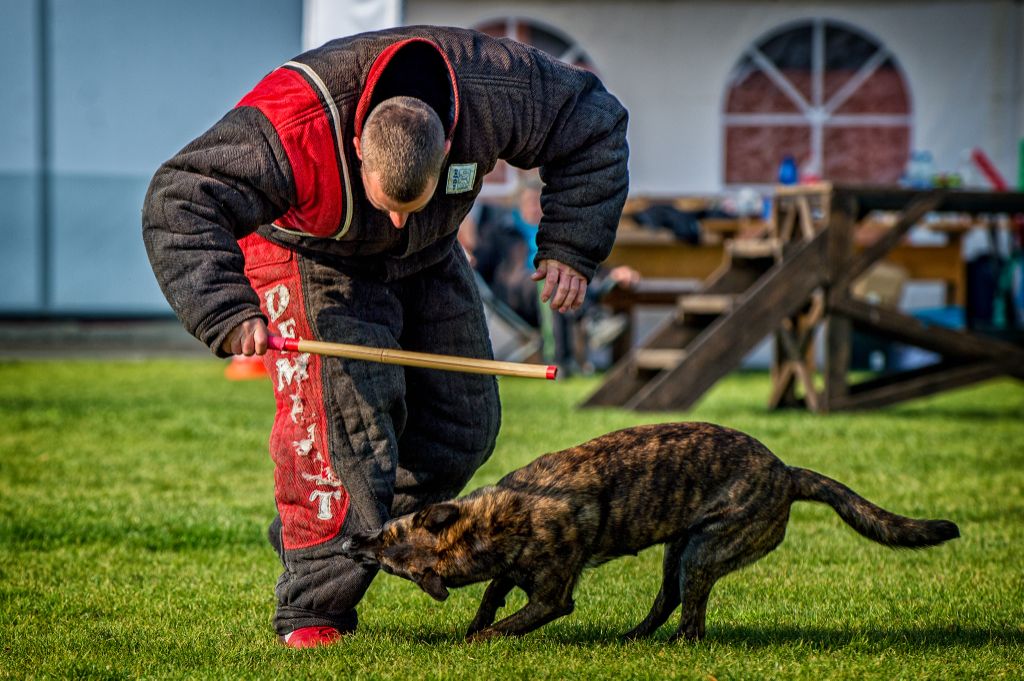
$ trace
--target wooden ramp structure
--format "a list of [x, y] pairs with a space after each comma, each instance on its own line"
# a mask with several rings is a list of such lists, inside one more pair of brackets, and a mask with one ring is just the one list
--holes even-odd
[[[802, 406], [816, 413], [878, 407], [1004, 375], [1024, 380], [1024, 346], [971, 332], [929, 326], [900, 311], [858, 299], [851, 294], [851, 284], [900, 243], [909, 230], [933, 210], [979, 216], [1024, 213], [1024, 193], [902, 189], [821, 184], [778, 189], [770, 228], [757, 239], [732, 240], [726, 244], [723, 262], [698, 292], [678, 296], [674, 313], [610, 369], [601, 387], [582, 404], [586, 407], [619, 407], [640, 411], [688, 410], [720, 379], [740, 365], [745, 356], [770, 334], [775, 337], [770, 408]], [[889, 374], [853, 385], [849, 380], [852, 330], [856, 329], [940, 354], [940, 362], [915, 370]], [[854, 237], [858, 225], [878, 211], [896, 214], [895, 222], [873, 244], [858, 250]], [[819, 372], [815, 359], [814, 338], [824, 333], [824, 365]]]

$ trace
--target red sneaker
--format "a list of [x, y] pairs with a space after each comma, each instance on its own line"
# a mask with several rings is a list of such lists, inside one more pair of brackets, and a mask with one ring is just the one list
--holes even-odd
[[342, 638], [342, 633], [336, 629], [328, 626], [312, 626], [300, 628], [279, 637], [281, 642], [288, 647], [299, 649], [333, 644]]

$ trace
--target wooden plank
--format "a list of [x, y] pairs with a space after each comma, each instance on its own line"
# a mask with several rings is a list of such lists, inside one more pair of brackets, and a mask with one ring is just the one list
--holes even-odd
[[854, 253], [854, 233], [856, 221], [857, 205], [856, 199], [849, 195], [840, 195], [833, 197], [831, 204], [831, 211], [828, 218], [828, 240], [827, 265], [829, 274], [828, 280], [835, 286], [837, 282], [837, 274], [847, 266]]
[[[1001, 192], [966, 190], [946, 190], [942, 202], [934, 209], [943, 212], [959, 212], [973, 214], [996, 213], [1024, 213], [1024, 192]], [[852, 185], [841, 184], [833, 186], [836, 192], [846, 192], [857, 196], [862, 215], [877, 210], [900, 210], [907, 206], [914, 198], [923, 195], [922, 190], [895, 188], [890, 186]]]
[[[650, 381], [650, 377], [642, 372], [638, 372], [634, 362], [635, 353], [642, 348], [633, 348], [608, 371], [602, 385], [580, 405], [584, 407], [597, 407], [622, 406]], [[651, 333], [644, 347], [682, 349], [699, 331], [679, 325], [669, 314]]]
[[697, 293], [701, 288], [699, 283], [692, 279], [643, 278], [631, 288], [613, 287], [601, 297], [601, 303], [614, 311], [631, 310], [637, 305], [662, 306], [674, 306], [679, 295]]
[[[624, 346], [624, 341], [618, 347], [620, 360], [608, 371], [603, 384], [581, 405], [585, 407], [622, 406], [630, 400], [650, 382], [651, 377], [645, 373], [637, 371], [634, 360], [635, 349]], [[708, 277], [702, 290], [709, 294], [744, 292], [757, 281], [768, 268], [755, 261], [742, 261], [731, 267], [723, 266], [716, 268], [715, 273]], [[677, 323], [673, 316], [669, 316], [653, 331], [645, 342], [644, 348], [662, 349], [667, 348], [684, 349], [703, 329]]]
[[670, 278], [675, 279], [692, 278], [702, 280], [708, 278], [717, 268], [723, 259], [724, 251], [722, 245], [690, 245], [673, 239], [668, 241], [625, 238], [620, 233], [606, 262], [608, 266], [627, 265], [638, 271], [645, 278]]
[[[777, 354], [773, 362], [771, 374], [772, 390], [768, 403], [769, 409], [776, 409], [795, 406], [797, 402], [795, 387], [796, 374], [793, 368], [794, 362], [786, 360], [781, 360]], [[776, 342], [776, 353], [781, 352]]]
[[[824, 296], [816, 291], [811, 297], [807, 310], [793, 317], [784, 319], [781, 326], [775, 334], [776, 342], [773, 360], [773, 391], [768, 403], [770, 409], [801, 404], [816, 412], [822, 410], [821, 396], [814, 385], [815, 359], [813, 343], [815, 331], [824, 314]], [[795, 391], [797, 379], [803, 385], [806, 396], [805, 400], [798, 400]]]
[[725, 242], [725, 251], [732, 260], [741, 259], [752, 259], [781, 258], [782, 246], [778, 239], [770, 238], [766, 239], [735, 239]]
[[994, 361], [983, 360], [969, 363], [942, 363], [912, 371], [889, 375], [877, 380], [865, 382], [854, 386], [849, 395], [831, 405], [833, 411], [844, 410], [873, 409], [962, 387], [1000, 376], [1005, 372], [1005, 367]]
[[833, 313], [828, 316], [825, 326], [824, 374], [825, 380], [821, 410], [826, 413], [832, 410], [833, 403], [842, 400], [849, 392], [848, 376], [852, 352], [852, 325], [849, 319], [839, 314]]
[[802, 195], [795, 198], [799, 216], [799, 222], [801, 229], [801, 234], [806, 241], [812, 238], [816, 231], [809, 200], [806, 195]]
[[829, 306], [833, 311], [849, 317], [866, 330], [877, 335], [933, 351], [952, 358], [969, 359], [991, 359], [1002, 365], [1006, 373], [1024, 379], [1024, 349], [1011, 343], [972, 333], [925, 324], [918, 319], [889, 308], [846, 297], [829, 301]]
[[942, 246], [924, 246], [898, 245], [886, 254], [884, 261], [904, 268], [907, 272], [910, 280], [937, 280], [946, 284], [946, 303], [963, 307], [966, 303], [966, 266], [962, 259], [960, 243], [952, 243]]
[[[850, 326], [847, 320], [840, 316], [832, 315], [825, 326], [824, 375], [824, 388], [819, 408], [826, 413], [831, 410], [832, 402], [845, 396], [848, 390], [847, 379], [852, 351], [851, 347]], [[829, 238], [827, 262], [829, 282], [840, 290], [847, 291], [851, 282], [836, 282], [837, 274], [847, 266], [853, 254], [853, 239], [857, 209], [856, 199], [848, 194], [833, 195], [829, 220]]]
[[601, 303], [615, 312], [625, 314], [626, 324], [624, 331], [616, 337], [612, 344], [612, 359], [616, 363], [623, 359], [633, 348], [635, 338], [634, 325], [636, 308], [643, 306], [660, 306], [669, 307], [674, 306], [679, 295], [699, 291], [701, 287], [700, 283], [692, 279], [676, 279], [649, 278], [642, 279], [630, 288], [614, 287], [601, 297]]
[[715, 294], [705, 293], [703, 294], [687, 294], [679, 297], [677, 301], [677, 311], [681, 314], [710, 315], [721, 314], [731, 309], [737, 300], [737, 294]]
[[774, 188], [774, 193], [776, 197], [785, 197], [807, 195], [826, 195], [832, 193], [834, 187], [832, 183], [828, 182], [818, 182], [818, 183], [795, 185], [779, 185]]
[[796, 223], [797, 215], [797, 206], [792, 199], [780, 204], [778, 211], [781, 217], [778, 232], [778, 238], [782, 241], [787, 242], [792, 240], [794, 228]]
[[[831, 411], [833, 402], [842, 399], [848, 392], [848, 376], [851, 354], [851, 328], [848, 319], [832, 313], [825, 325], [824, 354], [824, 387], [818, 409], [825, 413]], [[831, 291], [842, 291], [845, 296], [851, 281], [837, 281], [839, 273], [848, 265], [853, 253], [853, 237], [858, 206], [855, 198], [848, 194], [832, 195], [827, 232], [829, 236], [827, 259], [828, 279], [832, 286]]]
[[718, 318], [687, 347], [688, 355], [684, 362], [674, 369], [660, 374], [625, 405], [628, 409], [647, 410], [688, 409], [719, 379], [737, 366], [751, 349], [778, 326], [783, 318], [791, 315], [806, 305], [813, 290], [821, 285], [825, 279], [824, 262], [827, 229], [810, 241], [797, 245], [787, 259], [771, 268], [741, 300], [731, 312]]
[[910, 228], [922, 220], [927, 213], [935, 209], [943, 201], [944, 191], [938, 190], [915, 197], [905, 209], [896, 224], [875, 242], [855, 255], [848, 265], [834, 271], [834, 280], [837, 286], [844, 289], [899, 243]]
[[806, 406], [811, 412], [819, 413], [823, 411], [823, 407], [821, 402], [821, 398], [814, 384], [813, 374], [805, 362], [794, 362], [794, 370], [799, 380], [804, 388]]
[[638, 369], [653, 370], [663, 370], [673, 368], [683, 361], [687, 354], [685, 350], [672, 348], [639, 348], [634, 355], [634, 364]]

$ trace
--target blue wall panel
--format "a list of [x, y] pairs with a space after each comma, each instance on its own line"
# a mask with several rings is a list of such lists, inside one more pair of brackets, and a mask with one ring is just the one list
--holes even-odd
[[39, 178], [40, 128], [38, 79], [36, 59], [38, 47], [37, 10], [33, 3], [20, 0], [0, 0], [0, 132], [0, 269], [0, 311], [34, 312], [42, 305], [41, 277], [40, 188]]
[[[179, 0], [161, 3], [115, 0], [0, 0], [0, 116], [0, 196], [6, 217], [0, 218], [0, 265], [4, 272], [18, 270], [19, 285], [0, 292], [0, 313], [31, 311], [62, 314], [145, 314], [170, 312], [150, 271], [141, 240], [140, 211], [146, 188], [156, 167], [217, 120], [266, 73], [301, 51], [302, 0]], [[48, 149], [46, 171], [49, 202], [45, 212], [38, 207], [41, 148]], [[46, 36], [46, 79], [33, 70], [40, 34]], [[39, 263], [49, 263], [48, 300], [41, 299]], [[31, 107], [38, 103], [40, 82], [45, 83], [46, 117]], [[5, 93], [8, 81], [17, 86], [15, 94]], [[48, 213], [48, 231], [38, 222]], [[41, 31], [38, 17], [47, 17]]]

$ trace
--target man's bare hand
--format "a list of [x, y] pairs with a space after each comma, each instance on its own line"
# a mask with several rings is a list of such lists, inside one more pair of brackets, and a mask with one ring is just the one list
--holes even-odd
[[221, 349], [226, 353], [249, 356], [266, 354], [268, 344], [268, 331], [265, 323], [262, 318], [257, 317], [244, 321], [233, 329], [222, 343]]
[[541, 261], [537, 271], [530, 276], [535, 281], [545, 280], [541, 295], [541, 300], [544, 304], [550, 301], [551, 309], [564, 313], [577, 310], [583, 305], [587, 287], [587, 281], [585, 277], [571, 267], [555, 260], [549, 259]]

